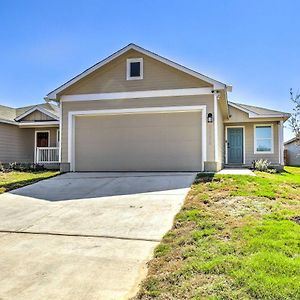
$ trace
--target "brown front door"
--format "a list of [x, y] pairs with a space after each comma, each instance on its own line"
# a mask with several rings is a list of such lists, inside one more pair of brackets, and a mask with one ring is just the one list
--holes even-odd
[[37, 132], [37, 135], [36, 140], [37, 138], [36, 145], [38, 147], [48, 147], [49, 145], [49, 132]]

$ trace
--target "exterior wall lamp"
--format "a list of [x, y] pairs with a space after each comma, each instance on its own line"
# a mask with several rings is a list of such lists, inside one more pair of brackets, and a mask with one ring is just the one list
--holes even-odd
[[207, 117], [207, 121], [208, 123], [212, 123], [213, 121], [213, 114], [212, 113], [208, 113]]

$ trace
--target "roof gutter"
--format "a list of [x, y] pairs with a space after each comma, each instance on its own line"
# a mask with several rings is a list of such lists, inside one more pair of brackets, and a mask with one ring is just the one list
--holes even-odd
[[45, 97], [44, 98], [45, 102], [48, 102], [46, 103], [52, 102], [59, 103], [60, 101], [55, 98], [50, 98], [47, 96]]
[[18, 125], [18, 123], [14, 121], [4, 119], [0, 119], [0, 123], [2, 123], [14, 125]]

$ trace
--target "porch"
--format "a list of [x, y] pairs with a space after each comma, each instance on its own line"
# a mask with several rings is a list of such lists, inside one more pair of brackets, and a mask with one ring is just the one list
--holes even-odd
[[36, 147], [36, 160], [35, 162], [39, 164], [48, 164], [59, 163], [60, 161], [59, 156], [59, 147]]
[[58, 164], [60, 161], [59, 132], [59, 128], [40, 128], [35, 130], [35, 134], [34, 157], [34, 163], [41, 164]]

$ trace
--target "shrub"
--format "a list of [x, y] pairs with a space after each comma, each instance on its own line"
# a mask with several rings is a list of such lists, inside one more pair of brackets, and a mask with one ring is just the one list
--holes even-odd
[[5, 172], [5, 168], [3, 164], [0, 163], [0, 172]]
[[272, 163], [267, 160], [263, 159], [259, 159], [259, 160], [254, 161], [253, 166], [254, 164], [254, 169], [258, 171], [267, 172], [269, 171], [269, 168], [271, 164]]
[[43, 165], [31, 163], [27, 163], [11, 162], [13, 163], [4, 164], [0, 164], [0, 171], [5, 172], [14, 171], [31, 172], [35, 172], [44, 171], [45, 169]]
[[274, 168], [269, 168], [267, 171], [268, 173], [273, 174], [277, 173], [278, 171]]

